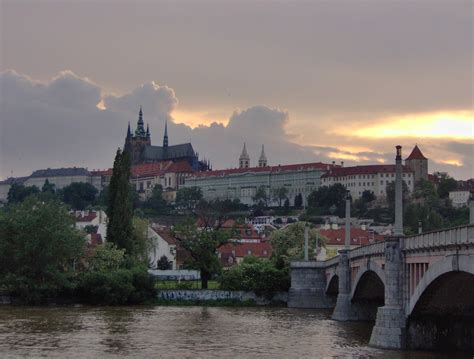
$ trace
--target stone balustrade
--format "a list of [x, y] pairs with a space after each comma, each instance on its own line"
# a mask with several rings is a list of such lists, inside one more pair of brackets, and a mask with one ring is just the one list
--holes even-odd
[[404, 250], [408, 251], [426, 249], [430, 249], [453, 246], [454, 245], [474, 245], [474, 225], [467, 225], [469, 226], [464, 226], [428, 232], [411, 236], [405, 237], [404, 242]]

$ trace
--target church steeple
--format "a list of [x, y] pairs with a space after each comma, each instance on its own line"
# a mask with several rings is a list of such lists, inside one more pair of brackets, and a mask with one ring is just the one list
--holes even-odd
[[267, 165], [267, 160], [264, 149], [264, 145], [262, 143], [262, 148], [261, 153], [258, 164], [260, 168], [261, 167], [266, 167]]
[[167, 120], [165, 120], [165, 127], [163, 141], [163, 147], [165, 150], [168, 146], [168, 139], [167, 124]]
[[247, 152], [246, 145], [246, 144], [244, 141], [244, 146], [241, 154], [239, 160], [239, 168], [249, 168], [250, 166], [250, 158]]
[[137, 123], [137, 128], [135, 131], [135, 135], [138, 137], [146, 137], [146, 133], [145, 133], [143, 117], [142, 106], [140, 106], [138, 122]]
[[128, 123], [127, 135], [125, 136], [128, 138], [132, 137], [132, 134], [130, 124], [130, 120]]
[[147, 124], [146, 135], [147, 139], [150, 139], [150, 135], [151, 137], [149, 129], [149, 124]]

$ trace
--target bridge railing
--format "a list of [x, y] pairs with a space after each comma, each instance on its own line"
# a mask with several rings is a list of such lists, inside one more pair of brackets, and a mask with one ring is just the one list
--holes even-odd
[[474, 225], [465, 225], [467, 226], [454, 227], [454, 228], [432, 231], [417, 235], [405, 237], [404, 242], [404, 249], [409, 251], [423, 249], [445, 247], [456, 245], [474, 245]]
[[355, 259], [355, 258], [372, 256], [377, 255], [382, 255], [384, 254], [385, 246], [385, 242], [383, 241], [379, 241], [368, 245], [361, 246], [350, 251], [349, 255], [350, 259]]

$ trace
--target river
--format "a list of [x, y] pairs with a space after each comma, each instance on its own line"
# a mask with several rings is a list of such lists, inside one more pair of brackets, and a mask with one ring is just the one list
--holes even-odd
[[[88, 307], [84, 306], [66, 307], [28, 307], [0, 306], [0, 358], [35, 357], [62, 358], [103, 358], [119, 356], [137, 358], [207, 358], [211, 357], [228, 358], [326, 358], [330, 357], [385, 358], [445, 358], [447, 355], [425, 352], [401, 352], [376, 349], [368, 347], [372, 323], [343, 323], [330, 320], [330, 311], [301, 310], [282, 308], [165, 307], [161, 306], [121, 307]], [[450, 358], [458, 357], [450, 353]]]

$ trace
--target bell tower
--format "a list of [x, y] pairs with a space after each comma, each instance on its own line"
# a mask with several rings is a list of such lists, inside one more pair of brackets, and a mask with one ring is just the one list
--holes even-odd
[[241, 154], [239, 160], [239, 168], [249, 168], [250, 166], [250, 158], [247, 152], [246, 145], [246, 143], [244, 143], [244, 146]]
[[260, 156], [258, 163], [258, 166], [261, 167], [267, 167], [267, 160], [264, 149], [264, 145], [262, 143], [262, 148]]

